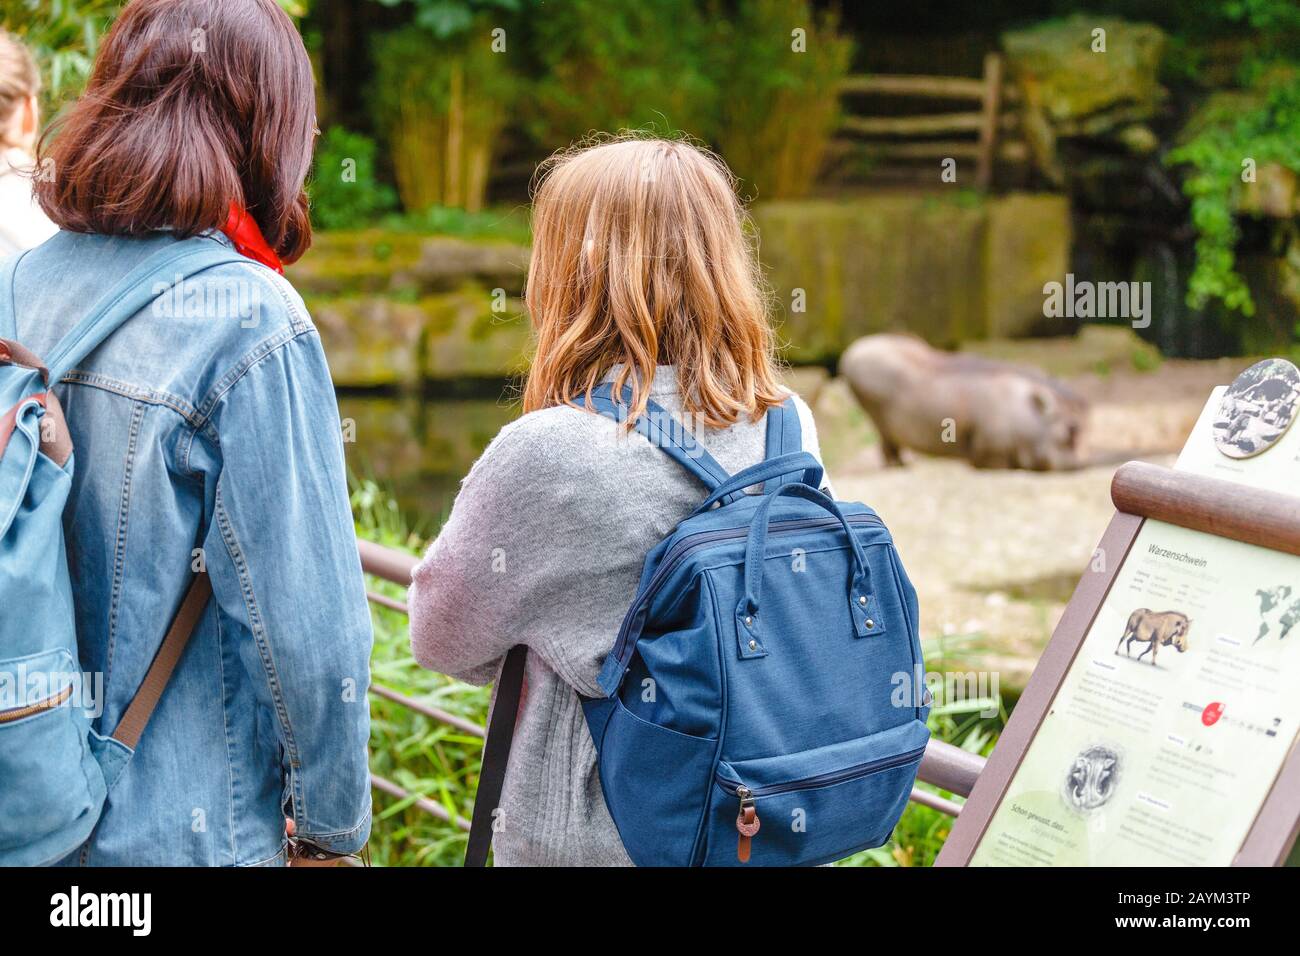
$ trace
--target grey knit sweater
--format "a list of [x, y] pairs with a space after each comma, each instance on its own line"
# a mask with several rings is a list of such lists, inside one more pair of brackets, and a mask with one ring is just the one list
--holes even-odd
[[[446, 525], [416, 569], [410, 597], [412, 651], [421, 665], [479, 685], [495, 679], [507, 649], [521, 642], [529, 647], [525, 689], [493, 844], [497, 865], [631, 865], [602, 797], [594, 748], [577, 695], [597, 695], [596, 678], [634, 595], [646, 553], [692, 511], [707, 492], [697, 480], [637, 433], [627, 434], [611, 420], [578, 408], [556, 407], [527, 414], [503, 428], [466, 476]], [[698, 429], [696, 438], [732, 474], [763, 459], [765, 423], [743, 422], [724, 430]], [[674, 367], [659, 366], [649, 394], [674, 416], [682, 412]], [[804, 449], [820, 457], [812, 415], [798, 398]]]

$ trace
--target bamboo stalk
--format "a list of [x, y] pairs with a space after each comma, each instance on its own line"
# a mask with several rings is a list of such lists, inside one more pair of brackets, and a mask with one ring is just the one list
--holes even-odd
[[458, 59], [452, 63], [449, 86], [449, 108], [447, 118], [446, 161], [447, 175], [446, 196], [448, 205], [465, 206], [462, 162], [465, 137], [464, 64]]

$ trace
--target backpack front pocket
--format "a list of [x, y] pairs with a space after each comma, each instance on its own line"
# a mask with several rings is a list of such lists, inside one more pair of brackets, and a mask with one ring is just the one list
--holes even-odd
[[[75, 688], [73, 676], [60, 673], [60, 681], [20, 699], [5, 699], [0, 708], [0, 822], [0, 860], [5, 860], [4, 851], [38, 844], [43, 838], [69, 827], [97, 811], [102, 794], [97, 795], [85, 769], [95, 766], [87, 751], [85, 717], [72, 699]], [[22, 686], [16, 679], [19, 674], [42, 672], [51, 662], [63, 663], [63, 653], [53, 652], [13, 661], [0, 662], [0, 670], [14, 680], [10, 687]]]
[[763, 866], [818, 865], [885, 843], [907, 803], [930, 732], [923, 722], [915, 720], [868, 737], [839, 743], [795, 754], [733, 762], [721, 761], [715, 774], [703, 862], [711, 866], [750, 864]]

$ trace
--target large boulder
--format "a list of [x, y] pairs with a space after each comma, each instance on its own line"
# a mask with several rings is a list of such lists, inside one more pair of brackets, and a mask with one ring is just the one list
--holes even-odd
[[[1078, 14], [1007, 32], [1001, 37], [1010, 76], [1022, 91], [1024, 131], [1037, 166], [1053, 183], [1064, 184], [1068, 165], [1059, 154], [1058, 141], [1064, 139], [1105, 140], [1137, 155], [1153, 153], [1159, 142], [1146, 123], [1155, 117], [1167, 94], [1158, 80], [1167, 39], [1159, 27], [1108, 17]], [[1104, 42], [1104, 51], [1093, 48]]]

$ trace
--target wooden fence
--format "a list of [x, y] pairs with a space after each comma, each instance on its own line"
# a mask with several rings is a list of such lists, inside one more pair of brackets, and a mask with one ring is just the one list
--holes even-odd
[[[1025, 164], [1029, 151], [1020, 136], [1019, 89], [1005, 82], [1002, 57], [996, 52], [985, 56], [983, 77], [912, 75], [858, 75], [846, 77], [839, 90], [845, 102], [845, 114], [837, 138], [835, 153], [844, 161], [865, 160], [864, 178], [870, 181], [939, 181], [940, 165], [944, 159], [956, 160], [958, 183], [965, 181], [985, 190], [994, 185], [996, 164]], [[857, 112], [863, 101], [896, 107], [886, 115], [863, 115]], [[972, 108], [953, 112], [915, 111], [917, 101], [941, 109], [948, 104], [973, 104]], [[973, 168], [973, 182], [961, 174]]]

